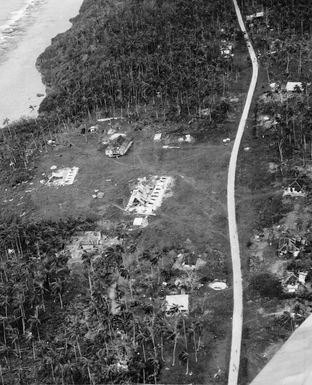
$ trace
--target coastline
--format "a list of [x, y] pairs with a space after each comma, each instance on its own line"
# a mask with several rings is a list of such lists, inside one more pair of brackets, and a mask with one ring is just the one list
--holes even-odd
[[[36, 95], [45, 95], [45, 87], [42, 81], [41, 75], [35, 65], [37, 57], [51, 44], [51, 39], [58, 34], [63, 32], [70, 28], [71, 24], [69, 20], [77, 15], [82, 4], [82, 0], [49, 0], [43, 4], [37, 17], [27, 29], [16, 48], [9, 52], [5, 61], [0, 64], [0, 90], [1, 94], [0, 103], [0, 128], [6, 118], [11, 122], [24, 116], [31, 117], [36, 117], [38, 108], [43, 98]], [[62, 12], [58, 11], [62, 8]]]

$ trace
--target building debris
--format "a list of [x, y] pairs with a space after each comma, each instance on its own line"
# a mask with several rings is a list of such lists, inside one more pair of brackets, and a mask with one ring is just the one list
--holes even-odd
[[180, 147], [178, 146], [173, 146], [165, 145], [161, 147], [164, 149], [180, 149]]
[[186, 134], [178, 138], [178, 142], [180, 143], [182, 142], [191, 143], [195, 140], [194, 139], [190, 134]]
[[63, 168], [52, 172], [52, 174], [49, 178], [47, 182], [48, 187], [49, 186], [62, 186], [69, 185], [73, 184], [79, 169], [78, 167], [74, 167], [70, 168]]
[[134, 188], [128, 203], [125, 210], [131, 213], [134, 212], [141, 215], [155, 215], [155, 212], [161, 205], [166, 193], [167, 193], [172, 186], [174, 181], [172, 177], [168, 176], [152, 176], [148, 177], [138, 178], [138, 183]]
[[185, 312], [188, 313], [189, 311], [189, 295], [187, 294], [177, 294], [175, 295], [167, 295], [166, 298], [166, 311], [168, 312], [172, 312], [176, 309], [181, 312]]
[[98, 249], [99, 245], [101, 245], [102, 241], [101, 242], [102, 237], [100, 231], [86, 231], [81, 237], [79, 243], [79, 248], [87, 252], [93, 251]]
[[98, 125], [96, 125], [89, 127], [88, 130], [89, 133], [96, 133], [98, 131], [99, 127]]
[[246, 18], [247, 21], [251, 21], [256, 18], [260, 18], [264, 17], [264, 12], [262, 11], [249, 15], [247, 15]]
[[107, 144], [107, 146], [105, 150], [105, 154], [109, 157], [117, 157], [125, 155], [133, 144], [133, 140], [131, 138], [127, 138], [126, 134], [118, 133], [114, 133], [116, 134], [111, 135], [108, 142], [107, 143], [103, 142], [103, 144]]
[[[282, 285], [284, 289], [287, 293], [296, 293], [300, 290], [305, 290], [305, 285], [304, 287], [305, 281], [305, 276], [304, 279], [304, 283], [301, 282], [296, 274], [292, 272], [288, 272], [288, 273], [286, 277], [282, 282]], [[301, 279], [303, 278], [302, 276]]]
[[[116, 237], [113, 238], [101, 233], [101, 231], [86, 231], [76, 233], [71, 239], [70, 243], [66, 246], [65, 251], [67, 250], [71, 257], [68, 261], [68, 266], [80, 264], [83, 262], [82, 258], [83, 254], [88, 253], [92, 253], [99, 254], [104, 248], [119, 245], [123, 242]], [[98, 255], [94, 255], [94, 259], [96, 259]]]
[[288, 187], [284, 189], [283, 194], [283, 198], [284, 196], [297, 197], [305, 197], [306, 195], [306, 194], [303, 190], [302, 186], [297, 182], [299, 181], [293, 181]]
[[257, 126], [264, 129], [269, 129], [273, 126], [277, 125], [277, 121], [273, 119], [273, 118], [268, 115], [259, 115], [257, 118]]
[[199, 257], [197, 259], [195, 264], [186, 264], [184, 260], [185, 260], [185, 255], [181, 253], [179, 254], [178, 254], [174, 264], [173, 263], [172, 270], [178, 269], [177, 270], [187, 271], [191, 271], [198, 270], [202, 267], [206, 265], [206, 261], [205, 261]]
[[199, 111], [199, 115], [202, 116], [211, 116], [211, 112], [212, 112], [211, 108], [203, 108], [205, 109], [200, 109]]
[[273, 40], [270, 44], [269, 53], [273, 55], [274, 54], [280, 51], [281, 51], [281, 50], [283, 46], [283, 42], [280, 39], [277, 39]]
[[106, 122], [108, 121], [121, 119], [121, 120], [126, 118], [122, 117], [110, 117], [108, 118], [101, 118], [96, 120], [99, 122]]
[[221, 56], [225, 58], [225, 59], [229, 59], [233, 57], [234, 56], [233, 51], [233, 43], [230, 42], [226, 40], [221, 40], [220, 50]]
[[294, 237], [290, 237], [289, 235], [284, 235], [283, 237], [279, 239], [278, 251], [280, 256], [287, 256], [289, 253], [296, 257], [299, 255], [300, 249], [300, 244], [301, 244], [300, 240], [299, 240]]
[[97, 198], [102, 199], [104, 196], [105, 195], [104, 192], [102, 192], [98, 190], [94, 190], [94, 193], [92, 194], [92, 198], [97, 199]]
[[174, 146], [174, 144], [179, 143], [193, 143], [195, 140], [193, 136], [189, 134], [183, 134], [180, 136], [175, 135], [177, 134], [166, 134], [164, 135], [160, 133], [154, 135], [154, 142], [158, 142], [162, 141], [164, 144], [163, 148], [181, 148], [177, 146]]
[[306, 282], [306, 278], [308, 274], [308, 272], [306, 271], [302, 272], [298, 272], [298, 279], [300, 283], [304, 285]]

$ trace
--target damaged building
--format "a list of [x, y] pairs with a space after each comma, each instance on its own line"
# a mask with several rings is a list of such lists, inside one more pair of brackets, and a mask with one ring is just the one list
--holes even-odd
[[221, 56], [226, 59], [229, 59], [233, 57], [234, 56], [233, 51], [233, 43], [232, 43], [229, 41], [225, 40], [221, 40], [220, 49]]
[[107, 146], [105, 150], [105, 154], [109, 157], [117, 157], [125, 155], [129, 150], [133, 144], [133, 142], [132, 138], [128, 138], [125, 134], [117, 133], [110, 136], [109, 141], [105, 143]]
[[48, 187], [49, 186], [62, 186], [69, 185], [73, 184], [79, 169], [78, 167], [74, 167], [70, 168], [64, 168], [53, 171], [47, 182]]
[[149, 177], [138, 178], [137, 184], [134, 187], [128, 203], [125, 210], [131, 213], [136, 213], [142, 215], [155, 215], [155, 212], [161, 205], [166, 193], [169, 190], [173, 183], [173, 178], [169, 176], [151, 176]]

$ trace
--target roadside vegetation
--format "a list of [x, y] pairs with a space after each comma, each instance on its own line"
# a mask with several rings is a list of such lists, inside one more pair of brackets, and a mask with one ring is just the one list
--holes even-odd
[[[290, 335], [311, 314], [311, 273], [312, 269], [310, 228], [311, 196], [311, 150], [312, 146], [310, 105], [312, 100], [310, 50], [311, 38], [311, 8], [309, 2], [304, 0], [295, 2], [275, 1], [240, 1], [244, 15], [251, 15], [263, 11], [263, 17], [256, 17], [247, 22], [249, 32], [253, 40], [261, 67], [260, 77], [253, 114], [250, 118], [251, 131], [246, 133], [243, 140], [246, 145], [250, 146], [250, 152], [240, 154], [240, 170], [238, 175], [240, 194], [248, 192], [254, 196], [245, 204], [243, 194], [239, 205], [241, 233], [241, 239], [244, 258], [243, 263], [246, 275], [244, 333], [241, 368], [241, 384], [249, 383]], [[285, 90], [288, 82], [299, 83], [292, 91]], [[246, 219], [247, 213], [251, 219]]]

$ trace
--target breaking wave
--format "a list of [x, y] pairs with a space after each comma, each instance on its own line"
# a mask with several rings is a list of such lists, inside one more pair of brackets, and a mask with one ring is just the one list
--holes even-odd
[[19, 9], [15, 11], [12, 11], [8, 19], [4, 24], [0, 25], [0, 50], [1, 56], [18, 42], [18, 40], [23, 34], [27, 26], [34, 18], [36, 14], [40, 7], [46, 0], [27, 0], [23, 6]]

